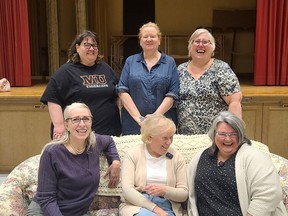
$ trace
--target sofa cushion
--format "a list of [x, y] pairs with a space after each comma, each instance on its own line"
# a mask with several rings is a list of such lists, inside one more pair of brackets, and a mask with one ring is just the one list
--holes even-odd
[[[185, 159], [187, 164], [191, 161], [192, 157], [201, 149], [211, 145], [211, 141], [207, 135], [193, 135], [193, 139], [191, 139], [191, 136], [179, 135], [174, 135], [173, 140], [172, 147], [176, 149], [182, 153]], [[107, 161], [103, 155], [101, 158], [101, 167], [100, 171], [101, 177], [99, 187], [96, 195], [109, 196], [115, 196], [120, 195], [122, 191], [121, 184], [114, 188], [108, 188], [108, 184], [109, 178], [103, 178], [108, 168]], [[117, 137], [113, 137], [116, 144], [119, 155], [122, 160], [127, 150], [133, 146], [142, 143], [140, 135], [126, 135], [128, 136]]]
[[107, 216], [113, 216], [113, 215], [117, 216], [118, 214], [118, 208], [121, 202], [119, 196], [106, 196], [96, 195], [91, 205], [90, 206], [89, 210], [92, 215]]
[[30, 158], [26, 160], [17, 166], [7, 177], [5, 181], [1, 184], [0, 189], [1, 192], [0, 197], [0, 215], [4, 215], [15, 216], [24, 215], [28, 204], [34, 195], [37, 187], [37, 181], [38, 167], [40, 156], [41, 155], [37, 155]]

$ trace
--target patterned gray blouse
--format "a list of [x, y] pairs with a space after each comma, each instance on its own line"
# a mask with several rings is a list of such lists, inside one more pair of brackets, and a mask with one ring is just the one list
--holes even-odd
[[222, 97], [231, 95], [240, 91], [240, 86], [238, 78], [228, 64], [223, 61], [215, 59], [211, 65], [198, 80], [195, 80], [188, 71], [188, 62], [183, 63], [178, 66], [180, 82], [179, 94], [180, 100], [177, 110], [178, 114], [178, 133], [187, 135], [198, 134], [206, 134], [211, 126], [213, 120], [220, 112], [228, 109], [228, 106]]

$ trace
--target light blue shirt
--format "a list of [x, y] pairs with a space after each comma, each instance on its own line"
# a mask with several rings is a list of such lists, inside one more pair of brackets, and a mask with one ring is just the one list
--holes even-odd
[[[175, 60], [171, 57], [162, 52], [161, 53], [161, 57], [157, 64], [152, 67], [150, 71], [148, 69], [142, 53], [139, 53], [128, 57], [123, 68], [117, 90], [119, 92], [125, 92], [129, 93], [140, 113], [143, 116], [154, 113], [160, 105], [165, 97], [172, 97], [177, 102], [179, 98], [178, 94], [179, 88], [179, 76]], [[121, 111], [122, 123], [122, 135], [133, 134], [140, 134], [140, 127], [134, 120], [126, 110], [124, 107]], [[164, 114], [171, 119], [177, 124], [176, 108], [174, 107]]]

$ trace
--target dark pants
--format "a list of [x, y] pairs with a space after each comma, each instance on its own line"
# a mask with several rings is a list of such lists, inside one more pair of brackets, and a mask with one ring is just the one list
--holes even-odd
[[[25, 216], [44, 216], [44, 214], [39, 204], [33, 201], [32, 201], [28, 207], [27, 211], [26, 212]], [[82, 216], [91, 216], [91, 214], [89, 213], [85, 214]]]

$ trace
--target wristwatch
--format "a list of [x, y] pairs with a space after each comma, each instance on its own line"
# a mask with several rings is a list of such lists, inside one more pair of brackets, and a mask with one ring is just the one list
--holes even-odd
[[139, 119], [140, 123], [144, 122], [145, 118], [146, 117], [140, 116]]

